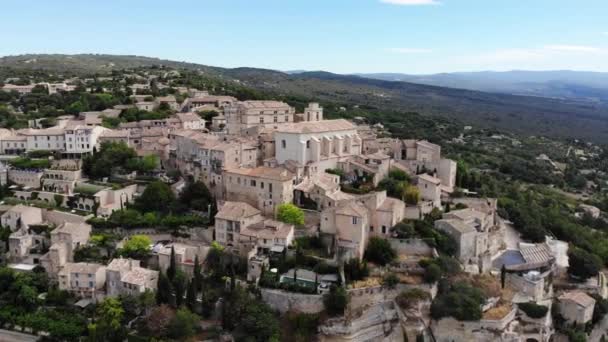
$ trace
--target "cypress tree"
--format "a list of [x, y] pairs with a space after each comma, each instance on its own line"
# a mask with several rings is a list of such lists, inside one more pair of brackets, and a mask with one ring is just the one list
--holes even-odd
[[186, 276], [183, 272], [179, 271], [180, 272], [177, 272], [173, 281], [173, 287], [175, 295], [175, 307], [179, 307], [183, 304], [184, 300], [184, 295], [186, 291], [187, 284], [186, 283], [187, 281]]
[[170, 264], [167, 270], [167, 275], [169, 279], [169, 280], [173, 281], [174, 278], [176, 273], [176, 268], [175, 251], [173, 246], [171, 247]]
[[201, 266], [200, 264], [198, 254], [197, 256], [196, 254], [194, 263], [193, 276], [194, 288], [197, 294], [201, 289], [202, 283], [203, 282], [202, 277], [202, 273]]
[[196, 286], [197, 286], [195, 281], [194, 278], [193, 279], [189, 284], [187, 289], [186, 298], [186, 304], [189, 309], [193, 312], [195, 312], [196, 306], [196, 301], [197, 297], [196, 292], [197, 294]]
[[171, 285], [170, 281], [164, 273], [160, 272], [157, 285], [156, 300], [157, 304], [170, 304], [171, 300]]

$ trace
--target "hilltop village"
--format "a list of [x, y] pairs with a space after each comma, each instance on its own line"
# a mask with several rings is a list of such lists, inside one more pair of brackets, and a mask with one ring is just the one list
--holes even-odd
[[[240, 100], [219, 90], [201, 90], [175, 83], [181, 72], [164, 70], [161, 74], [145, 71], [114, 75], [110, 78], [129, 101], [90, 111], [93, 100], [103, 102], [115, 89], [104, 88], [102, 79], [69, 79], [56, 83], [5, 82], [0, 92], [13, 113], [22, 111], [29, 95], [83, 92], [92, 96], [85, 105], [83, 98], [71, 104], [67, 114], [29, 119], [24, 127], [0, 128], [0, 177], [3, 199], [0, 205], [3, 244], [0, 289], [7, 304], [0, 312], [0, 328], [61, 340], [78, 340], [82, 337], [121, 341], [128, 336], [182, 340], [197, 336], [199, 340], [278, 340], [279, 331], [292, 330], [301, 341], [549, 341], [557, 337], [598, 342], [608, 330], [608, 290], [602, 262], [550, 233], [531, 240], [515, 228], [518, 217], [506, 217], [496, 198], [478, 197], [463, 179], [457, 161], [444, 157], [441, 146], [426, 140], [394, 138], [381, 123], [371, 124], [364, 118], [325, 118], [323, 105], [313, 102], [300, 109], [279, 100]], [[601, 209], [584, 203], [577, 207], [578, 219], [602, 220]], [[112, 308], [121, 312], [119, 329], [106, 319]], [[559, 168], [546, 154], [538, 158]], [[445, 144], [465, 144], [463, 137]]]

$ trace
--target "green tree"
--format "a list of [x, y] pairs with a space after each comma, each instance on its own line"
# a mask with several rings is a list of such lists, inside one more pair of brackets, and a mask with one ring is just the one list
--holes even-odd
[[210, 123], [212, 120], [212, 118], [219, 115], [218, 111], [212, 110], [203, 110], [205, 111], [200, 111], [196, 113], [203, 118], [206, 122]]
[[35, 308], [39, 304], [38, 295], [38, 291], [33, 287], [29, 285], [21, 285], [16, 298], [16, 304], [23, 308], [27, 310], [31, 310]]
[[525, 312], [528, 317], [532, 318], [537, 319], [545, 317], [548, 311], [548, 307], [543, 305], [539, 305], [533, 302], [530, 302], [526, 303], [520, 303], [518, 304], [518, 308]]
[[166, 184], [160, 181], [156, 181], [151, 183], [146, 187], [141, 196], [137, 198], [135, 203], [137, 208], [138, 208], [143, 212], [166, 212], [173, 207], [175, 200], [175, 196], [170, 187]]
[[602, 262], [600, 258], [595, 255], [588, 252], [580, 248], [575, 247], [570, 249], [568, 253], [569, 259], [569, 263], [568, 272], [571, 276], [585, 280], [589, 278], [597, 275], [600, 270], [602, 266]]
[[197, 300], [197, 295], [196, 284], [194, 280], [194, 279], [188, 283], [186, 294], [186, 305], [192, 312], [196, 312]]
[[329, 315], [334, 316], [343, 315], [346, 308], [348, 304], [348, 297], [346, 291], [343, 287], [332, 285], [329, 293], [325, 295], [323, 300], [325, 309]]
[[139, 306], [142, 310], [145, 315], [147, 315], [154, 306], [156, 303], [155, 293], [152, 291], [148, 289], [145, 290], [145, 291], [138, 296], [138, 304]]
[[129, 147], [123, 142], [105, 142], [102, 143], [98, 152], [93, 155], [88, 155], [83, 158], [82, 169], [85, 174], [92, 178], [98, 179], [104, 177], [109, 177], [116, 169], [121, 168], [126, 169], [126, 171], [137, 171], [137, 169], [129, 169], [128, 166], [138, 166], [137, 160], [140, 160], [134, 149]]
[[279, 221], [295, 225], [304, 225], [304, 213], [301, 209], [294, 205], [290, 203], [285, 203], [278, 206], [277, 211], [277, 217]]
[[172, 284], [175, 296], [175, 303], [176, 307], [180, 307], [183, 303], [187, 285], [187, 278], [186, 274], [182, 271], [178, 270], [175, 275], [172, 281]]
[[89, 336], [92, 341], [121, 341], [126, 337], [126, 332], [122, 322], [124, 315], [124, 309], [123, 309], [120, 301], [116, 298], [107, 298], [98, 305], [96, 312], [96, 322], [89, 325]]
[[264, 342], [267, 341], [272, 341], [279, 342], [279, 323], [272, 310], [266, 303], [255, 301], [244, 307], [245, 309], [241, 323], [243, 330], [248, 336], [254, 337], [254, 341]]
[[389, 177], [398, 181], [404, 181], [408, 182], [411, 180], [409, 175], [404, 171], [399, 169], [393, 168], [389, 171]]
[[388, 240], [377, 237], [371, 237], [368, 242], [367, 248], [365, 252], [365, 258], [366, 260], [383, 266], [389, 263], [395, 259], [397, 255], [395, 251], [390, 244]]
[[419, 203], [421, 195], [419, 189], [416, 187], [410, 185], [406, 187], [404, 195], [405, 201], [408, 204], [412, 205], [416, 205]]
[[122, 249], [120, 250], [120, 254], [126, 257], [137, 259], [141, 260], [145, 258], [150, 254], [152, 241], [148, 236], [144, 235], [132, 235], [128, 240], [124, 242]]
[[179, 198], [179, 202], [184, 205], [192, 209], [206, 212], [211, 204], [215, 201], [211, 193], [204, 183], [199, 181], [195, 182], [189, 182], [180, 193]]
[[431, 306], [431, 314], [432, 318], [437, 320], [444, 317], [453, 317], [459, 320], [466, 321], [476, 321], [481, 319], [482, 315], [481, 305], [486, 301], [480, 289], [471, 286], [465, 283], [455, 283], [447, 290], [436, 297]]
[[184, 340], [192, 336], [196, 333], [200, 318], [195, 314], [186, 308], [179, 308], [176, 313], [174, 317], [169, 324], [167, 331], [168, 336], [174, 339], [179, 340]]
[[64, 196], [60, 194], [55, 194], [53, 197], [54, 202], [55, 206], [59, 207], [63, 204], [64, 200]]
[[167, 269], [167, 275], [170, 280], [173, 281], [177, 271], [176, 259], [174, 246], [171, 247], [170, 259], [170, 263]]
[[156, 299], [156, 303], [160, 305], [161, 304], [172, 304], [172, 287], [171, 282], [164, 272], [160, 272], [157, 284]]
[[203, 284], [203, 277], [202, 273], [201, 266], [198, 255], [196, 255], [195, 258], [193, 269], [193, 281], [195, 285], [195, 289], [197, 293], [200, 291]]
[[432, 283], [437, 282], [441, 278], [442, 274], [441, 268], [436, 264], [435, 263], [431, 263], [425, 268], [424, 279], [427, 283]]

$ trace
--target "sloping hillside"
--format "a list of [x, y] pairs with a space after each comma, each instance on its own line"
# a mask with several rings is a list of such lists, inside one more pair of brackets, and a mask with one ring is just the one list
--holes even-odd
[[314, 72], [291, 74], [270, 70], [251, 68], [241, 68], [229, 69], [136, 56], [88, 55], [26, 55], [0, 58], [0, 67], [34, 70], [39, 69], [61, 73], [78, 73], [83, 74], [108, 73], [113, 70], [164, 65], [168, 67], [195, 70], [228, 81], [234, 81], [247, 86], [275, 94], [296, 95], [322, 101], [331, 101], [347, 106], [362, 105], [380, 110], [412, 111], [427, 115], [437, 115], [473, 125], [494, 128], [531, 135], [545, 135], [553, 137], [573, 137], [608, 143], [608, 107], [599, 103], [581, 102], [572, 100], [502, 94], [365, 78], [357, 76], [339, 75], [323, 72]]
[[445, 73], [426, 75], [413, 75], [394, 73], [356, 74], [363, 77], [391, 81], [400, 81], [439, 86], [481, 91], [567, 99], [608, 104], [608, 73], [576, 71], [517, 71], [497, 72], [486, 71], [482, 72], [471, 72]]

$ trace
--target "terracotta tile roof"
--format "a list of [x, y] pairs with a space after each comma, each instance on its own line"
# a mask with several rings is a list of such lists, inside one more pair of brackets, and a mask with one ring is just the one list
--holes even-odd
[[281, 222], [273, 220], [267, 219], [251, 225], [247, 227], [241, 228], [240, 234], [244, 236], [254, 237], [258, 239], [269, 239], [280, 238], [285, 239], [294, 230], [294, 226]]
[[363, 205], [356, 201], [350, 201], [343, 204], [336, 208], [336, 214], [344, 215], [347, 216], [362, 217], [366, 217], [367, 215], [367, 211], [365, 207]]
[[239, 103], [242, 106], [248, 109], [263, 109], [270, 108], [277, 109], [275, 108], [287, 109], [291, 107], [287, 104], [287, 103], [279, 101], [267, 101], [263, 100], [261, 101], [243, 101]]
[[259, 210], [248, 204], [243, 202], [236, 202], [226, 201], [221, 207], [216, 215], [216, 218], [234, 221], [239, 221], [243, 218], [261, 214]]
[[424, 181], [429, 182], [433, 184], [439, 185], [441, 182], [442, 181], [438, 178], [432, 176], [425, 173], [417, 175], [418, 179], [420, 179]]
[[338, 131], [342, 131], [355, 130], [356, 126], [350, 122], [344, 119], [338, 119], [334, 120], [326, 120], [318, 122], [303, 122], [279, 125], [276, 132], [283, 133], [318, 133]]
[[468, 224], [467, 224], [460, 220], [456, 219], [442, 219], [435, 222], [438, 223], [444, 223], [448, 225], [448, 226], [462, 234], [471, 233], [476, 233], [477, 231], [475, 228]]
[[405, 207], [405, 203], [402, 201], [398, 199], [387, 197], [383, 202], [378, 208], [377, 210], [382, 211], [394, 211], [399, 207]]
[[232, 174], [266, 179], [282, 181], [289, 181], [293, 180], [294, 176], [291, 172], [281, 167], [274, 168], [262, 166], [254, 168], [245, 168], [231, 169], [224, 171], [228, 174]]
[[[311, 192], [315, 185], [326, 191], [329, 191], [340, 188], [339, 181], [339, 176], [332, 175], [324, 172], [320, 173], [320, 174], [307, 178], [295, 187], [295, 190], [299, 190], [305, 192]], [[336, 177], [338, 177], [338, 182], [335, 181]]]
[[89, 273], [93, 274], [97, 272], [100, 268], [105, 268], [105, 266], [100, 264], [92, 263], [87, 263], [81, 262], [79, 263], [66, 263], [63, 270], [67, 273]]
[[179, 121], [183, 122], [188, 121], [201, 121], [202, 119], [199, 115], [189, 112], [191, 113], [177, 113], [176, 115], [179, 120]]
[[583, 307], [587, 307], [594, 306], [596, 301], [591, 297], [585, 293], [581, 291], [570, 291], [572, 292], [567, 292], [558, 297], [560, 301], [562, 301], [566, 300], [571, 301]]
[[122, 276], [121, 281], [130, 284], [134, 284], [139, 286], [143, 286], [151, 288], [156, 288], [156, 283], [160, 272], [140, 267], [137, 267], [127, 272]]

